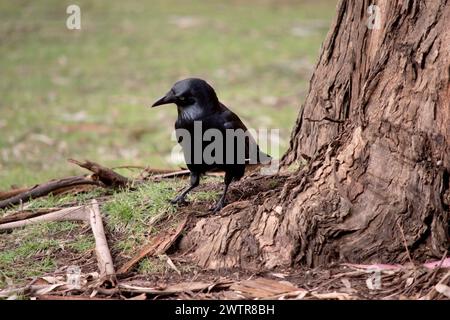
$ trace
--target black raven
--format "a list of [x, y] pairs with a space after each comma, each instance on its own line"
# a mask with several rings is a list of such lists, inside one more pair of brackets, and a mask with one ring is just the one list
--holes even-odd
[[269, 163], [271, 158], [266, 154], [260, 151], [259, 147], [239, 117], [220, 102], [214, 90], [206, 81], [196, 78], [189, 78], [175, 83], [169, 92], [154, 103], [152, 107], [173, 103], [177, 105], [178, 117], [175, 126], [177, 138], [182, 147], [187, 166], [190, 171], [190, 185], [170, 202], [174, 203], [185, 202], [185, 197], [191, 190], [199, 185], [200, 175], [208, 171], [225, 171], [225, 176], [224, 180], [225, 186], [222, 196], [213, 209], [214, 213], [218, 211], [225, 205], [225, 199], [229, 184], [234, 180], [238, 180], [244, 175], [246, 164]]

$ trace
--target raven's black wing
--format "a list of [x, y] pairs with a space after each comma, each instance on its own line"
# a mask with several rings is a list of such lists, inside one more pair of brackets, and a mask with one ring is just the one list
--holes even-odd
[[216, 126], [222, 131], [226, 131], [226, 129], [230, 129], [237, 130], [238, 134], [244, 134], [245, 136], [243, 141], [245, 141], [245, 157], [246, 163], [256, 164], [261, 163], [265, 164], [271, 162], [271, 157], [265, 153], [261, 151], [257, 143], [254, 138], [250, 133], [247, 128], [238, 116], [230, 110], [224, 105], [220, 103], [220, 116], [219, 118], [221, 123], [217, 123]]

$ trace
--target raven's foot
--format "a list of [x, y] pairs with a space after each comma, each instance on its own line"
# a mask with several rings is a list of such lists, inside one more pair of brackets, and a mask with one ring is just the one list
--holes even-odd
[[225, 207], [226, 204], [225, 201], [219, 201], [215, 206], [209, 209], [213, 214], [215, 214], [219, 212], [223, 207]]
[[173, 199], [169, 201], [171, 202], [170, 203], [174, 205], [176, 204], [181, 205], [187, 205], [188, 203], [185, 198], [185, 197], [178, 196]]

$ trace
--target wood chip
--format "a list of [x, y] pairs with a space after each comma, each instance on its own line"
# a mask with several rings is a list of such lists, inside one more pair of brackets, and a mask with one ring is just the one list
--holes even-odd
[[145, 287], [137, 285], [133, 283], [119, 283], [118, 286], [122, 292], [123, 291], [138, 293], [144, 293], [156, 295], [169, 295], [184, 292], [193, 292], [205, 290], [214, 284], [213, 283], [201, 282], [182, 282], [162, 287]]
[[268, 298], [273, 297], [292, 292], [297, 292], [302, 290], [286, 281], [278, 281], [269, 279], [261, 278], [251, 280], [247, 280], [235, 283], [231, 285], [230, 289], [247, 297], [248, 298]]
[[444, 295], [448, 298], [450, 298], [450, 287], [446, 285], [442, 284], [438, 284], [435, 286], [435, 290], [440, 293]]
[[355, 300], [358, 298], [347, 293], [337, 292], [332, 292], [330, 293], [311, 293], [313, 297], [314, 297], [321, 300]]
[[186, 216], [178, 225], [176, 228], [172, 228], [168, 230], [163, 231], [155, 237], [139, 251], [137, 255], [132, 258], [119, 269], [118, 274], [123, 274], [128, 272], [142, 259], [147, 256], [156, 255], [160, 255], [166, 252], [171, 246], [178, 238], [181, 233], [188, 222], [189, 216]]

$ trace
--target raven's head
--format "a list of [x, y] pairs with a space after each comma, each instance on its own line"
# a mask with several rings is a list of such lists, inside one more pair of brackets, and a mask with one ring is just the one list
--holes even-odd
[[169, 92], [164, 96], [156, 101], [151, 107], [154, 107], [166, 104], [174, 103], [180, 108], [185, 108], [194, 105], [204, 108], [218, 104], [218, 98], [213, 88], [204, 80], [197, 78], [189, 78], [187, 79], [181, 80], [175, 83]]

